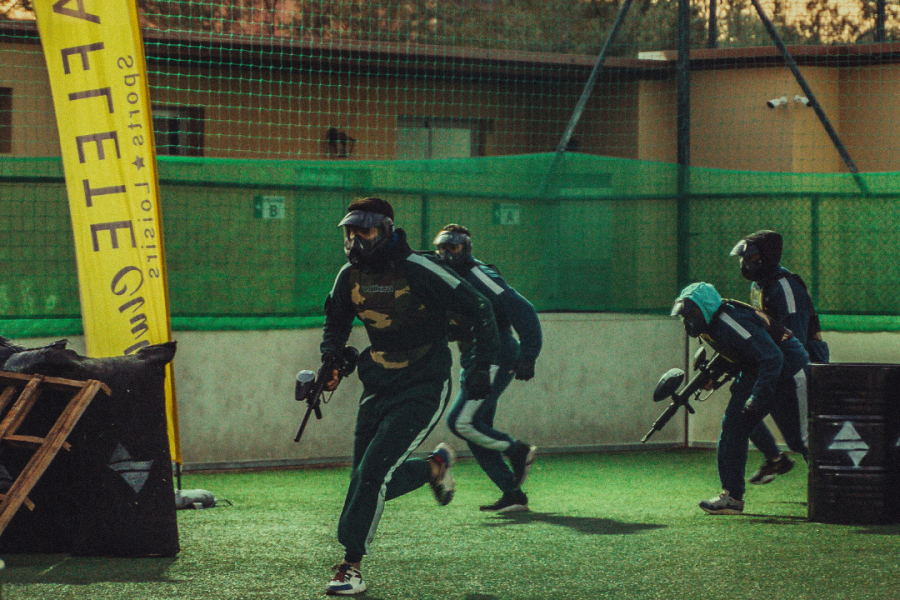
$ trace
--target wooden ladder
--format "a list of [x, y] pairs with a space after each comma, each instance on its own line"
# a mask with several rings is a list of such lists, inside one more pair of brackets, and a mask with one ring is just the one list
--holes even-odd
[[[0, 395], [0, 416], [10, 407], [0, 423], [0, 448], [6, 443], [33, 448], [34, 453], [6, 493], [0, 495], [0, 535], [23, 504], [31, 511], [35, 506], [27, 497], [60, 449], [70, 449], [66, 440], [89, 404], [101, 389], [109, 396], [112, 392], [107, 385], [96, 380], [79, 381], [34, 374], [24, 374], [0, 371], [0, 386], [5, 386]], [[74, 394], [44, 437], [17, 434], [17, 430], [37, 401], [42, 388], [72, 392]], [[10, 405], [13, 398], [19, 390], [18, 398]]]

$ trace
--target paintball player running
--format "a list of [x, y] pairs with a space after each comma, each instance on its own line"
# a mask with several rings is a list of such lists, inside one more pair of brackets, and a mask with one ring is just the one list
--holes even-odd
[[[447, 341], [448, 311], [465, 315], [473, 324], [473, 374], [466, 382], [469, 396], [483, 399], [490, 390], [490, 369], [498, 350], [498, 335], [491, 304], [470, 286], [434, 262], [412, 252], [402, 229], [394, 229], [394, 212], [389, 202], [373, 197], [353, 201], [339, 226], [344, 228], [344, 247], [349, 262], [340, 270], [325, 303], [325, 325], [321, 348], [323, 359], [341, 353], [349, 337], [355, 317], [364, 323], [371, 345], [359, 355], [358, 372], [363, 385], [354, 434], [354, 454], [350, 484], [338, 526], [338, 539], [345, 549], [344, 558], [326, 589], [327, 595], [354, 595], [367, 590], [360, 569], [362, 557], [368, 554], [385, 502], [430, 483], [438, 504], [447, 505], [453, 497], [454, 485], [450, 470], [454, 459], [451, 447], [441, 443], [427, 459], [410, 459], [411, 454], [437, 425], [449, 399], [452, 356]], [[339, 382], [337, 370], [326, 389], [334, 390]]]
[[[717, 452], [718, 471], [723, 491], [719, 496], [699, 502], [700, 508], [710, 514], [741, 514], [744, 507], [745, 473], [750, 433], [766, 415], [771, 414], [789, 445], [801, 439], [801, 416], [799, 407], [805, 403], [808, 356], [800, 343], [788, 331], [762, 312], [742, 303], [723, 299], [711, 284], [701, 282], [688, 285], [675, 300], [671, 315], [680, 317], [688, 336], [699, 338], [737, 365], [739, 371], [730, 389], [731, 396], [723, 417]], [[792, 446], [793, 451], [802, 452], [805, 448]]]
[[[738, 257], [742, 276], [751, 282], [749, 303], [788, 329], [807, 351], [811, 362], [825, 363], [829, 361], [828, 346], [821, 338], [821, 328], [810, 296], [802, 279], [780, 265], [784, 240], [778, 232], [767, 230], [760, 230], [741, 239], [733, 248], [730, 255]], [[751, 434], [750, 439], [765, 457], [765, 462], [748, 481], [755, 485], [771, 483], [776, 476], [789, 472], [795, 464], [786, 454], [779, 452], [774, 438], [765, 423], [761, 422]], [[806, 420], [807, 408], [805, 404], [800, 405], [802, 439], [794, 442], [793, 447], [804, 447], [803, 458], [807, 458], [806, 446], [807, 433]]]
[[[458, 324], [462, 387], [446, 419], [450, 430], [465, 441], [479, 465], [502, 493], [501, 498], [492, 504], [481, 506], [482, 511], [512, 512], [528, 510], [528, 498], [521, 488], [536, 453], [536, 447], [517, 440], [493, 427], [499, 398], [513, 378], [526, 381], [533, 378], [535, 363], [542, 346], [541, 324], [532, 304], [506, 283], [496, 269], [477, 260], [472, 255], [472, 242], [469, 230], [457, 224], [449, 224], [440, 231], [434, 240], [438, 254], [448, 266], [489, 300], [493, 308], [500, 336], [499, 368], [493, 377], [490, 393], [483, 399], [473, 399], [465, 387], [465, 381], [477, 365], [471, 338], [471, 326]], [[511, 467], [504, 461], [504, 455], [509, 459]], [[519, 340], [513, 334], [514, 328]]]

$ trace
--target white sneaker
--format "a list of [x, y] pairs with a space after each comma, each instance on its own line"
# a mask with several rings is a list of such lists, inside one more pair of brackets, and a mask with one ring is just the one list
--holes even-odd
[[326, 590], [326, 595], [355, 595], [364, 592], [367, 588], [360, 571], [347, 563], [343, 563], [334, 567], [337, 572], [328, 584]]
[[700, 508], [709, 514], [742, 514], [744, 506], [744, 501], [740, 500], [736, 500], [730, 496], [727, 490], [721, 493], [716, 497], [699, 502]]
[[433, 493], [439, 505], [445, 506], [451, 502], [454, 495], [455, 483], [451, 471], [455, 458], [455, 454], [451, 447], [441, 442], [428, 457], [428, 460], [438, 464], [439, 468], [439, 473], [430, 483]]

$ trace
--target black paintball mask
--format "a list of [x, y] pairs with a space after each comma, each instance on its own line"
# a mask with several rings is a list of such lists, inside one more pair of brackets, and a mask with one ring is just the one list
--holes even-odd
[[[379, 253], [389, 246], [394, 232], [394, 227], [392, 219], [382, 214], [360, 210], [354, 210], [347, 214], [337, 226], [344, 227], [344, 245], [345, 253], [350, 263], [356, 265], [368, 264], [377, 259]], [[378, 234], [370, 239], [365, 239], [359, 235], [351, 235], [351, 226], [366, 229], [374, 227], [378, 228]]]
[[696, 338], [706, 331], [707, 325], [706, 320], [699, 306], [692, 300], [688, 298], [683, 298], [676, 301], [671, 312], [671, 316], [678, 316], [681, 320], [686, 332], [688, 336]]
[[[469, 235], [460, 231], [446, 230], [441, 230], [433, 241], [439, 255], [451, 267], [457, 267], [466, 263], [471, 255], [472, 243]], [[458, 245], [462, 247], [460, 251], [455, 254], [449, 251], [447, 246]]]
[[779, 233], [767, 230], [760, 230], [739, 241], [731, 251], [730, 256], [739, 256], [741, 274], [747, 280], [759, 282], [768, 278], [776, 273], [780, 265], [783, 246], [783, 238]]

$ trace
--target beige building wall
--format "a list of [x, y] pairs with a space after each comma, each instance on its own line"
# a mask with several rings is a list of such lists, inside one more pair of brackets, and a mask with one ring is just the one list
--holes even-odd
[[[555, 84], [549, 89], [540, 89], [539, 84], [472, 84], [456, 79], [448, 81], [400, 80], [383, 77], [314, 73], [303, 71], [281, 72], [282, 80], [262, 81], [249, 69], [214, 70], [203, 78], [188, 70], [153, 77], [154, 104], [197, 106], [204, 109], [204, 155], [225, 158], [328, 159], [329, 153], [325, 138], [328, 127], [337, 127], [356, 140], [351, 158], [361, 160], [394, 159], [397, 154], [398, 116], [481, 120], [490, 124], [484, 147], [487, 155], [501, 155], [513, 148], [518, 154], [554, 151], [574, 106], [562, 101], [545, 106], [551, 96], [577, 97], [581, 89], [573, 84]], [[601, 147], [584, 146], [579, 149], [590, 153], [632, 157], [636, 155], [634, 103], [634, 92], [628, 94], [629, 100], [620, 104], [618, 95], [598, 85], [598, 100], [581, 120], [579, 132], [602, 136]], [[204, 85], [204, 89], [187, 90], [182, 81], [191, 76], [191, 86]], [[259, 139], [268, 140], [264, 156], [258, 147]]]
[[674, 80], [640, 81], [639, 88], [638, 113], [638, 149], [637, 160], [672, 163], [677, 162], [677, 140], [676, 131], [677, 109], [677, 90]]
[[13, 119], [12, 156], [34, 156], [39, 157], [60, 155], [59, 139], [48, 75], [43, 55], [33, 45], [21, 44], [0, 44], [0, 86], [12, 88], [12, 107]]
[[[691, 72], [691, 143], [690, 166], [720, 169], [772, 172], [832, 173], [847, 172], [838, 153], [813, 109], [795, 101], [794, 96], [804, 96], [800, 86], [786, 67], [713, 69]], [[674, 79], [640, 82], [638, 118], [638, 159], [674, 163], [677, 159], [677, 88]], [[848, 102], [854, 102], [842, 88], [844, 70], [824, 67], [802, 67], [804, 76], [845, 145], [851, 148], [853, 139], [870, 144], [868, 140], [847, 134], [843, 129], [856, 127], [859, 119], [851, 120], [845, 128]], [[788, 103], [776, 108], [768, 108], [767, 101], [784, 97]], [[868, 170], [864, 165], [857, 163], [861, 170]], [[900, 69], [896, 80], [900, 86]]]
[[[204, 155], [225, 158], [329, 158], [325, 134], [332, 125], [356, 138], [353, 159], [395, 159], [398, 116], [421, 116], [483, 120], [491, 125], [485, 140], [486, 155], [500, 155], [515, 147], [517, 152], [550, 152], [558, 145], [583, 84], [552, 81], [466, 83], [459, 78], [436, 81], [318, 72], [300, 69], [270, 72], [276, 79], [264, 82], [253, 69], [220, 67], [211, 70], [194, 66], [152, 75], [153, 103], [204, 108]], [[756, 171], [824, 173], [847, 171], [813, 109], [794, 102], [801, 89], [786, 66], [754, 68], [712, 69], [691, 72], [691, 166]], [[900, 116], [900, 67], [893, 65], [866, 67], [801, 67], [805, 77], [861, 172], [900, 171], [900, 153], [893, 151]], [[575, 132], [579, 152], [659, 162], [676, 162], [677, 95], [674, 79], [598, 83]], [[0, 85], [13, 88], [13, 156], [58, 156], [58, 137], [43, 57], [34, 44], [3, 44], [0, 48]], [[787, 105], [768, 109], [766, 100], [787, 97]], [[259, 139], [267, 140], [266, 148], [258, 148]]]
[[[785, 67], [730, 69], [691, 72], [691, 166], [712, 168], [774, 172], [834, 173], [843, 171], [840, 158], [813, 109], [794, 100], [795, 96], [803, 96], [802, 90], [790, 71]], [[802, 72], [835, 129], [840, 131], [839, 86], [837, 69], [817, 67], [803, 67]], [[788, 102], [775, 108], [767, 106], [768, 100], [785, 98]]]
[[841, 70], [839, 80], [841, 91], [841, 120], [844, 125], [842, 137], [859, 170], [865, 172], [900, 172], [900, 65], [892, 64]]

